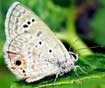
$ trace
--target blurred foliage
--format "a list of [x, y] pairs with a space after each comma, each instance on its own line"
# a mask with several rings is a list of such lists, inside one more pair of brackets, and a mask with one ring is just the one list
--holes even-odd
[[99, 0], [99, 3], [103, 6], [101, 7], [105, 7], [105, 1], [103, 0]]
[[[62, 7], [70, 7], [70, 5], [71, 5], [73, 0], [59, 0], [61, 1], [57, 0], [51, 0], [55, 3], [54, 4], [58, 5]], [[75, 1], [76, 0], [74, 0], [74, 1]]]
[[105, 38], [104, 40], [105, 36], [105, 0], [100, 0], [100, 6], [96, 12], [91, 22], [92, 31], [93, 35], [92, 34], [93, 38], [97, 44], [101, 45], [105, 45]]
[[12, 75], [14, 74], [12, 74], [8, 71], [6, 69], [0, 68], [0, 88], [10, 88], [11, 82], [14, 81], [15, 77]]
[[[78, 61], [76, 64], [78, 65], [88, 73], [89, 74], [85, 74], [80, 71], [76, 70], [79, 75], [79, 77], [77, 77], [74, 73], [74, 71], [71, 71], [70, 74], [68, 74], [58, 78], [57, 81], [54, 82], [54, 80], [55, 76], [53, 79], [42, 79], [42, 80], [35, 83], [29, 84], [25, 83], [22, 81], [15, 81], [15, 82], [12, 80], [16, 80], [12, 74], [8, 71], [4, 62], [3, 53], [2, 51], [5, 40], [5, 36], [4, 27], [5, 17], [8, 9], [13, 2], [16, 1], [16, 0], [0, 0], [0, 88], [9, 88], [10, 85], [12, 86], [10, 88], [31, 88], [35, 87], [44, 88], [105, 88], [105, 62], [105, 56], [100, 54], [94, 54], [93, 53], [87, 45], [87, 44], [84, 43], [81, 38], [85, 38], [82, 36], [83, 37], [78, 36], [76, 28], [75, 22], [81, 13], [82, 18], [83, 17], [83, 15], [85, 19], [80, 18], [78, 22], [78, 24], [83, 30], [79, 30], [79, 33], [83, 33], [82, 32], [84, 29], [85, 33], [81, 35], [84, 35], [86, 40], [90, 41], [94, 41], [97, 44], [101, 45], [105, 45], [105, 39], [104, 41], [105, 33], [104, 29], [105, 13], [105, 0], [17, 0], [18, 1], [19, 1], [26, 6], [36, 13], [57, 35], [60, 39], [66, 42], [70, 47], [71, 44], [73, 48], [80, 56]], [[99, 7], [95, 9], [94, 13], [91, 18], [86, 17], [89, 16], [90, 16], [90, 11], [86, 12], [87, 8], [92, 9], [93, 11], [94, 7], [94, 1], [97, 2], [95, 5], [98, 3], [99, 5]], [[80, 53], [78, 49], [85, 48], [86, 48], [85, 51], [83, 50], [82, 49]], [[76, 42], [73, 41], [77, 39], [79, 40]], [[89, 54], [93, 54], [92, 55], [89, 56]], [[81, 19], [82, 21], [80, 22]], [[89, 36], [88, 34], [89, 31]], [[13, 82], [12, 84], [10, 83]], [[84, 15], [85, 13], [85, 17]]]
[[20, 0], [21, 2], [27, 6], [32, 10], [43, 20], [44, 20], [44, 21], [52, 30], [57, 31], [58, 28], [59, 30], [59, 27], [65, 18], [67, 13], [67, 9], [63, 8], [61, 8], [58, 6], [54, 5], [51, 1], [52, 0], [47, 0], [41, 1], [43, 0], [37, 0], [33, 3], [32, 1], [28, 1], [29, 3], [28, 2], [27, 4], [27, 0], [26, 1], [25, 3], [24, 0]]

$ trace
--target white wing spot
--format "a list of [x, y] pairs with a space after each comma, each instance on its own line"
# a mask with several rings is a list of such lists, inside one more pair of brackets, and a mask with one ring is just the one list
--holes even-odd
[[22, 14], [16, 10], [13, 12], [14, 17], [15, 16], [18, 17]]
[[21, 13], [25, 13], [25, 9], [23, 7], [19, 6], [18, 5], [17, 10], [21, 12]]
[[13, 23], [17, 23], [18, 22], [18, 18], [13, 16], [12, 15], [10, 21]]

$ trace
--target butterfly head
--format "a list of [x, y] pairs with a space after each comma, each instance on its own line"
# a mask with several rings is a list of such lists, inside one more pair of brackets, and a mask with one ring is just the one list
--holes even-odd
[[72, 57], [73, 62], [76, 62], [78, 59], [78, 54], [71, 52], [69, 52], [71, 59]]

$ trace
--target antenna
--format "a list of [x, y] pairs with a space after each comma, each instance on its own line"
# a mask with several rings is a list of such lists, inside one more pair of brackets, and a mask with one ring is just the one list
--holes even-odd
[[74, 40], [71, 44], [70, 48], [69, 49], [69, 53], [70, 51], [70, 50], [74, 43], [75, 44], [79, 39], [78, 38]]
[[[105, 46], [92, 46], [94, 47], [88, 47], [92, 49], [92, 48], [96, 48], [100, 47], [103, 48]], [[81, 50], [88, 49], [86, 48], [79, 48], [81, 49], [77, 49], [76, 51]]]

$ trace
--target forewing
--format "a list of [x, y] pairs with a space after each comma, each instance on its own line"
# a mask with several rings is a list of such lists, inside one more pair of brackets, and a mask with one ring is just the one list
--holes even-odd
[[[54, 53], [59, 53], [60, 55], [58, 56], [63, 56], [60, 58], [63, 59], [63, 57], [68, 58], [69, 56], [68, 52], [67, 51], [62, 44], [56, 37], [52, 32], [46, 25], [43, 21], [42, 23], [42, 20], [41, 20], [30, 10], [29, 9], [18, 2], [15, 2], [10, 8], [7, 14], [5, 25], [6, 26], [6, 30], [7, 40], [9, 39], [9, 40], [13, 39], [17, 36], [23, 33], [28, 33], [26, 32], [34, 33], [32, 37], [34, 36], [35, 40], [32, 42], [39, 42], [37, 41], [41, 40], [46, 43], [44, 44], [46, 45], [42, 45], [44, 46], [40, 49], [45, 49], [46, 51], [46, 48], [50, 48], [55, 50], [56, 52]], [[61, 57], [57, 57], [59, 58]]]
[[33, 12], [23, 5], [18, 2], [14, 2], [16, 3], [13, 3], [11, 7], [9, 9], [7, 13], [6, 19], [5, 22], [5, 29], [7, 41], [8, 39], [9, 41], [18, 35], [22, 33], [28, 32], [34, 29], [35, 30], [36, 29], [40, 29], [38, 28], [44, 27], [42, 22], [40, 20]]

